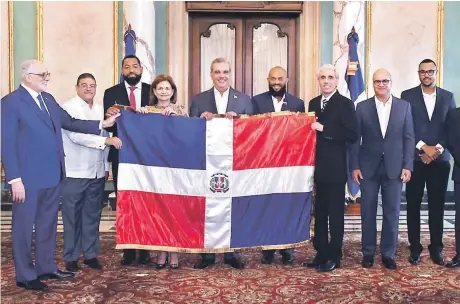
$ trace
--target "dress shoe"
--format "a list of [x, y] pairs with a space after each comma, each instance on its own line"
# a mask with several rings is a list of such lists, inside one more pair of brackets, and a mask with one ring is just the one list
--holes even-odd
[[261, 263], [264, 264], [272, 264], [274, 257], [274, 253], [263, 253], [261, 260]]
[[410, 258], [409, 256], [409, 261], [412, 265], [416, 265], [420, 264], [421, 261], [420, 254], [415, 253], [411, 253]]
[[448, 268], [453, 268], [460, 267], [460, 255], [456, 255], [446, 266]]
[[395, 259], [391, 257], [382, 257], [382, 262], [384, 266], [388, 269], [393, 270], [395, 270], [397, 266], [396, 263]]
[[288, 251], [287, 252], [285, 251], [286, 252], [281, 252], [282, 259], [282, 263], [285, 265], [293, 264], [294, 260], [294, 258], [292, 254]]
[[228, 259], [224, 259], [224, 263], [231, 266], [232, 267], [236, 269], [244, 269], [244, 263], [240, 260], [237, 258], [232, 258]]
[[316, 268], [320, 266], [320, 262], [319, 264], [318, 259], [316, 255], [313, 259], [312, 257], [308, 262], [303, 263], [304, 268], [305, 267], [312, 268]]
[[123, 258], [120, 263], [122, 264], [120, 265], [127, 266], [132, 265], [134, 263], [134, 259], [128, 258]]
[[146, 265], [151, 265], [152, 263], [151, 258], [148, 256], [142, 256], [144, 257], [140, 257], [139, 260], [139, 264]]
[[371, 268], [373, 266], [374, 262], [374, 258], [371, 256], [364, 256], [362, 262], [362, 267], [367, 268]]
[[55, 279], [60, 280], [64, 279], [71, 278], [75, 277], [75, 274], [71, 272], [66, 272], [58, 270], [57, 271], [53, 273], [43, 274], [38, 276], [38, 279], [41, 280]]
[[197, 263], [194, 265], [194, 269], [203, 269], [207, 267], [215, 264], [215, 261], [203, 260], [203, 259], [201, 260]]
[[76, 272], [80, 270], [80, 268], [77, 262], [78, 261], [69, 261], [65, 263], [65, 269], [70, 272]]
[[93, 269], [101, 270], [102, 269], [102, 265], [100, 263], [97, 258], [94, 258], [90, 259], [86, 259], [84, 260], [84, 264]]
[[336, 268], [340, 268], [340, 261], [337, 261], [329, 260], [325, 263], [320, 265], [317, 269], [320, 272], [329, 272], [335, 270]]
[[44, 283], [39, 280], [40, 279], [36, 279], [34, 280], [22, 282], [16, 282], [16, 285], [19, 287], [24, 288], [28, 290], [32, 290], [43, 291], [48, 289], [48, 286]]
[[443, 266], [445, 265], [445, 262], [443, 257], [442, 252], [433, 252], [435, 253], [430, 253], [430, 257], [434, 264], [440, 265]]

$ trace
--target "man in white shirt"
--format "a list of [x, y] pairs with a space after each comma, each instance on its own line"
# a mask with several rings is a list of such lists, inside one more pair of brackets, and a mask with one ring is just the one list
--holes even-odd
[[[231, 71], [229, 62], [223, 58], [217, 58], [212, 61], [210, 72], [214, 87], [193, 97], [190, 112], [190, 117], [200, 117], [208, 119], [212, 119], [214, 114], [222, 114], [229, 118], [241, 114], [253, 115], [253, 107], [249, 96], [230, 87], [230, 75]], [[225, 263], [237, 269], [243, 269], [245, 265], [241, 261], [237, 253], [225, 253], [224, 258]], [[197, 269], [203, 269], [215, 263], [215, 254], [211, 253], [202, 254], [202, 258], [194, 267]]]
[[360, 185], [362, 196], [361, 207], [362, 229], [362, 251], [363, 255], [362, 266], [367, 269], [373, 266], [377, 243], [377, 225], [376, 220], [379, 190], [381, 189], [383, 214], [382, 232], [380, 245], [383, 265], [389, 269], [396, 269], [395, 257], [398, 240], [399, 217], [403, 183], [409, 182], [413, 165], [413, 148], [415, 144], [413, 123], [410, 104], [391, 95], [392, 80], [391, 75], [387, 70], [379, 69], [373, 74], [373, 85], [375, 93], [375, 97], [359, 103], [356, 110], [358, 125], [358, 139], [351, 147], [350, 164], [353, 180]]
[[414, 159], [414, 169], [411, 181], [406, 186], [408, 236], [411, 254], [408, 261], [415, 265], [420, 263], [420, 255], [423, 249], [420, 240], [420, 214], [421, 204], [424, 193], [425, 185], [427, 189], [430, 238], [429, 250], [431, 259], [435, 264], [444, 265], [444, 259], [442, 254], [443, 246], [443, 221], [445, 198], [450, 170], [450, 153], [445, 149], [447, 137], [447, 117], [449, 112], [456, 107], [453, 94], [436, 86], [437, 67], [434, 61], [430, 59], [425, 59], [419, 64], [418, 73], [420, 81], [420, 85], [402, 92], [401, 98], [407, 101], [411, 104], [415, 134]]
[[[116, 137], [109, 137], [109, 133], [103, 129], [99, 135], [83, 134], [62, 130], [62, 136], [65, 155], [66, 174], [67, 178], [62, 185], [62, 212], [64, 227], [64, 245], [63, 258], [66, 263], [66, 270], [73, 272], [79, 271], [78, 258], [82, 252], [84, 256], [84, 263], [95, 270], [103, 268], [97, 258], [100, 249], [99, 238], [99, 227], [105, 183], [108, 176], [109, 168], [107, 157], [109, 149], [108, 145], [120, 149], [122, 142]], [[72, 116], [79, 119], [88, 120], [99, 119], [104, 116], [103, 105], [94, 103], [94, 98], [96, 91], [96, 80], [92, 74], [85, 73], [78, 76], [76, 90], [77, 95], [60, 106]]]

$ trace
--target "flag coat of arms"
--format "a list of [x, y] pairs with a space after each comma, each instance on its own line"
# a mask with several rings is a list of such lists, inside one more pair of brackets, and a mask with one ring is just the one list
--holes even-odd
[[118, 250], [129, 248], [194, 252], [224, 252], [254, 247], [265, 248], [284, 248], [302, 245], [309, 241], [316, 136], [310, 127], [315, 118], [306, 114], [285, 116], [238, 118], [231, 120], [223, 118], [206, 119], [146, 114], [137, 114], [122, 110], [122, 115], [117, 122], [118, 134], [123, 143], [120, 153], [118, 180], [116, 237]]

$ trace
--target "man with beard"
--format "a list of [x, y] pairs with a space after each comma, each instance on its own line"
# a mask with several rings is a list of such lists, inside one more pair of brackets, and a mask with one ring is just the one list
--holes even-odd
[[[260, 114], [284, 111], [299, 112], [305, 112], [305, 106], [304, 101], [286, 92], [286, 86], [288, 82], [287, 73], [284, 68], [277, 66], [269, 70], [268, 81], [268, 91], [253, 97], [252, 100], [255, 115]], [[278, 251], [281, 255], [283, 264], [292, 264], [294, 259], [293, 254], [293, 249], [282, 249]], [[263, 250], [263, 255], [261, 260], [262, 264], [271, 264], [274, 258], [275, 250]]]
[[[109, 88], [105, 91], [103, 99], [104, 107], [104, 112], [109, 116], [116, 114], [120, 111], [112, 106], [116, 104], [127, 106], [131, 106], [134, 110], [148, 105], [149, 103], [150, 85], [141, 82], [143, 69], [139, 59], [134, 55], [126, 55], [122, 61], [122, 71], [124, 82]], [[112, 174], [114, 183], [115, 193], [117, 189], [119, 158], [119, 152], [113, 145], [110, 148], [108, 159], [112, 164]], [[125, 249], [121, 263], [123, 265], [131, 265], [136, 258], [136, 251], [133, 249]], [[139, 263], [145, 265], [150, 263], [149, 251], [144, 250], [139, 250]], [[114, 126], [105, 130], [113, 133], [113, 136], [117, 136], [116, 123]], [[116, 209], [116, 203], [114, 209]]]
[[425, 59], [419, 65], [418, 73], [421, 84], [416, 87], [402, 92], [401, 98], [411, 103], [415, 135], [414, 160], [412, 177], [406, 188], [408, 237], [411, 251], [409, 262], [415, 265], [420, 263], [420, 255], [423, 249], [420, 240], [420, 211], [425, 185], [427, 189], [430, 239], [431, 243], [428, 247], [432, 261], [439, 265], [444, 265], [444, 259], [442, 254], [443, 246], [443, 220], [445, 200], [445, 195], [447, 188], [450, 169], [450, 153], [446, 149], [446, 121], [448, 112], [456, 107], [453, 94], [436, 86], [437, 67], [434, 61], [430, 59]]
[[[243, 93], [237, 91], [230, 87], [230, 75], [231, 71], [229, 62], [223, 58], [217, 58], [212, 61], [210, 72], [213, 83], [213, 88], [192, 97], [192, 102], [190, 112], [190, 117], [201, 117], [210, 120], [214, 114], [225, 114], [228, 119], [239, 114], [253, 115], [253, 109], [250, 97]], [[224, 263], [229, 265], [237, 269], [243, 269], [244, 265], [237, 254], [231, 252], [224, 255]], [[196, 269], [202, 269], [215, 264], [215, 253], [207, 253], [201, 255], [201, 260], [193, 267]]]
[[[339, 77], [338, 73], [333, 65], [327, 64], [319, 68], [317, 75], [318, 85], [322, 93], [309, 102], [309, 112], [316, 112], [317, 122], [313, 123], [311, 127], [317, 133], [315, 171], [314, 177], [316, 189], [314, 240], [314, 247], [318, 254], [310, 261], [303, 266], [315, 268], [321, 272], [328, 272], [340, 267], [342, 255], [342, 247], [344, 232], [345, 185], [347, 180], [347, 168], [346, 159], [347, 143], [352, 145], [357, 139], [357, 123], [354, 105], [352, 101], [338, 93], [337, 88]], [[328, 235], [330, 229], [330, 242]]]

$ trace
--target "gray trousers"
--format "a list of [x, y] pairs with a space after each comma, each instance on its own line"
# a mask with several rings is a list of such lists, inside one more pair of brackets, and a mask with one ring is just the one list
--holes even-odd
[[73, 261], [77, 261], [82, 252], [85, 259], [89, 259], [96, 258], [100, 250], [99, 231], [99, 227], [102, 208], [102, 204], [105, 182], [105, 178], [93, 179], [69, 178], [63, 182], [62, 189], [62, 212], [64, 228], [64, 245], [63, 258], [66, 262]]
[[402, 192], [402, 180], [398, 178], [396, 179], [388, 179], [383, 161], [381, 161], [376, 173], [372, 177], [363, 179], [360, 186], [361, 192], [362, 243], [362, 251], [364, 256], [374, 256], [376, 251], [377, 243], [377, 225], [376, 221], [378, 201], [378, 193], [381, 188], [382, 199], [383, 218], [380, 247], [382, 256], [395, 258], [398, 239], [399, 218]]

